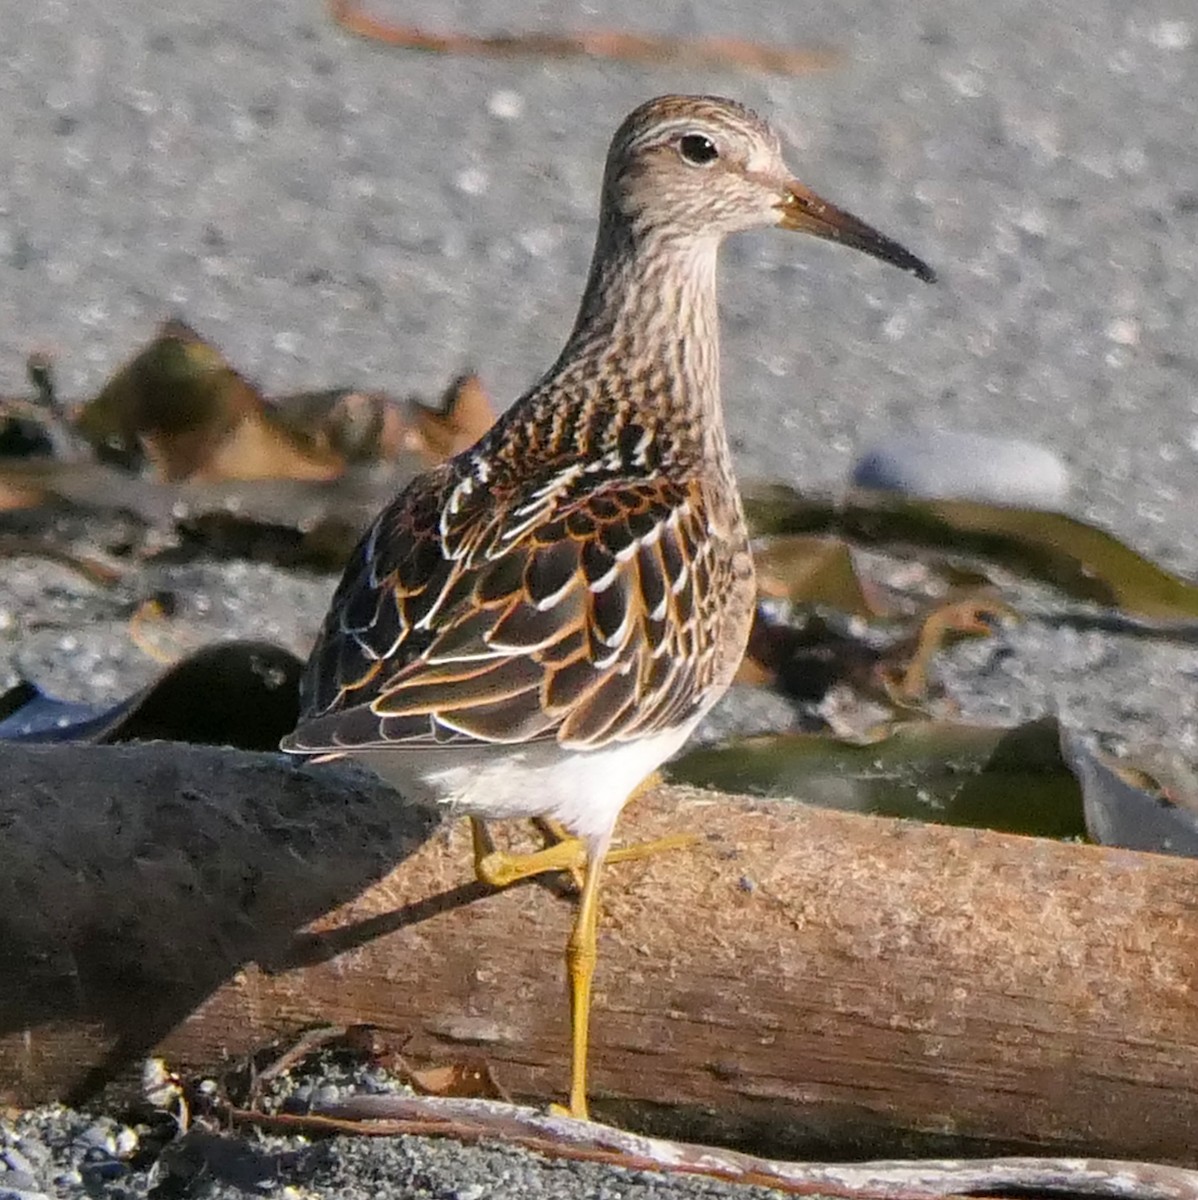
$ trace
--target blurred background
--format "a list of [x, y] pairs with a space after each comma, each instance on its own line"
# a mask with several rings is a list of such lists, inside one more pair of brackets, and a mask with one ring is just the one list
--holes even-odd
[[834, 53], [830, 68], [786, 77], [737, 69], [537, 57], [479, 58], [400, 51], [349, 36], [319, 3], [192, 0], [186, 5], [0, 1], [0, 392], [20, 391], [28, 352], [50, 351], [64, 395], [92, 393], [166, 315], [181, 315], [269, 391], [342, 384], [435, 394], [461, 368], [476, 368], [502, 407], [550, 362], [571, 322], [591, 248], [603, 154], [614, 127], [633, 104], [665, 90], [720, 92], [755, 106], [784, 132], [799, 178], [924, 255], [942, 274], [934, 289], [848, 251], [767, 232], [728, 244], [722, 270], [725, 401], [742, 473], [812, 488], [839, 487], [861, 445], [898, 432], [936, 427], [1026, 438], [1061, 455], [1073, 473], [1068, 509], [1100, 523], [1169, 565], [1198, 572], [1198, 524], [1192, 490], [1198, 444], [1198, 18], [1183, 0], [886, 4], [870, 0], [805, 5], [672, 0], [649, 4], [474, 0], [372, 8], [377, 18], [475, 34], [611, 29], [688, 38], [723, 36]]

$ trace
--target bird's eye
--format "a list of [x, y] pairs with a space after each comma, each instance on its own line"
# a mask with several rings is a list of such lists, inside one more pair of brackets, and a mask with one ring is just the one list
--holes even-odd
[[717, 148], [713, 141], [705, 135], [697, 134], [688, 134], [680, 138], [678, 145], [680, 154], [686, 162], [692, 165], [703, 166], [710, 164], [718, 157], [719, 153]]

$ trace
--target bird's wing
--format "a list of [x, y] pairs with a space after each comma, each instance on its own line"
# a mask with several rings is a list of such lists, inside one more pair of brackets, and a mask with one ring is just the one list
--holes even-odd
[[565, 747], [592, 748], [637, 738], [683, 723], [701, 707], [712, 673], [714, 639], [695, 604], [710, 580], [712, 550], [700, 485], [592, 476], [582, 465], [569, 465], [504, 499], [475, 477], [444, 468], [415, 482], [382, 514], [355, 550], [309, 664], [304, 691], [304, 717], [283, 749], [311, 753], [387, 747], [506, 744], [555, 739]]

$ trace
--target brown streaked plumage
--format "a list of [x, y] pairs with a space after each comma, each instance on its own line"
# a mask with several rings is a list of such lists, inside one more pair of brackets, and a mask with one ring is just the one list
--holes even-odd
[[822, 201], [788, 174], [777, 137], [759, 117], [736, 103], [712, 97], [664, 96], [639, 107], [619, 127], [608, 155], [595, 253], [575, 326], [558, 360], [476, 446], [410, 484], [366, 531], [345, 572], [304, 676], [302, 720], [283, 748], [301, 754], [347, 754], [368, 763], [411, 798], [439, 800], [478, 817], [553, 816], [587, 844], [588, 874], [568, 954], [574, 1031], [571, 1113], [586, 1115], [585, 1065], [598, 877], [619, 811], [636, 785], [677, 749], [730, 682], [745, 646], [755, 600], [752, 562], [720, 408], [715, 268], [718, 243], [729, 233], [772, 225], [835, 239], [932, 280], [928, 266], [856, 218]]

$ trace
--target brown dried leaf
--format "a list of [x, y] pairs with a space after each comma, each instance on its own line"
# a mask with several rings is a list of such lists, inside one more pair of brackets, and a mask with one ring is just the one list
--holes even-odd
[[297, 435], [351, 463], [393, 462], [406, 453], [417, 455], [424, 465], [436, 465], [473, 444], [491, 427], [495, 416], [487, 393], [476, 375], [464, 375], [454, 379], [437, 404], [429, 405], [414, 398], [402, 405], [383, 393], [339, 389], [298, 394], [278, 400], [278, 418]]
[[1016, 611], [991, 593], [982, 592], [936, 605], [924, 618], [916, 635], [896, 645], [880, 670], [880, 683], [893, 702], [902, 706], [915, 705], [928, 698], [931, 666], [933, 658], [959, 637], [983, 637], [992, 635], [998, 621], [1018, 619]]
[[343, 459], [348, 463], [365, 463], [396, 460], [405, 448], [405, 440], [409, 434], [409, 423], [399, 402], [382, 392], [367, 392], [343, 388], [296, 394], [277, 398], [275, 412], [280, 422], [296, 435]]
[[876, 596], [876, 589], [858, 575], [850, 546], [840, 538], [796, 535], [771, 538], [755, 552], [759, 592], [763, 596], [776, 599], [787, 599], [796, 604], [825, 604], [844, 612], [868, 618], [884, 614], [884, 606]]
[[477, 375], [467, 374], [454, 379], [443, 395], [438, 406], [430, 406], [416, 400], [410, 402], [412, 426], [404, 447], [419, 454], [433, 466], [473, 445], [493, 424], [495, 416], [488, 394]]
[[[0, 532], [0, 557], [17, 557], [26, 556], [44, 558], [74, 570], [85, 579], [100, 586], [110, 586], [122, 580], [122, 572], [117, 566], [95, 554], [79, 553], [71, 549], [55, 544], [45, 537], [15, 533]], [[3, 493], [3, 481], [0, 481], [0, 498]]]
[[276, 478], [318, 482], [336, 479], [344, 470], [344, 459], [338, 454], [292, 438], [270, 410], [264, 408], [247, 415], [220, 441], [214, 445], [207, 462], [186, 477], [201, 481], [265, 479]]
[[[160, 592], [141, 600], [128, 622], [128, 634], [132, 643], [145, 655], [163, 666], [174, 666], [185, 652], [176, 635], [164, 631], [163, 627], [174, 615], [177, 602], [174, 593]], [[173, 644], [169, 646], [158, 644], [164, 634]], [[158, 627], [154, 632], [151, 627]]]
[[269, 408], [260, 393], [231, 366], [219, 352], [180, 320], [162, 324], [154, 341], [117, 372], [97, 397], [82, 407], [75, 416], [74, 427], [91, 444], [101, 458], [130, 468], [147, 458], [160, 478], [168, 481], [279, 478], [322, 480], [338, 477], [344, 465], [340, 457], [314, 444], [301, 442]]
[[497, 1081], [489, 1064], [484, 1061], [474, 1062], [460, 1062], [408, 1070], [406, 1080], [413, 1089], [426, 1095], [482, 1099], [494, 1099], [510, 1101], [510, 1097]]
[[35, 479], [23, 478], [19, 475], [9, 475], [0, 471], [0, 513], [38, 507], [46, 502], [51, 496], [49, 490]]
[[330, 14], [341, 27], [360, 37], [398, 47], [445, 54], [498, 56], [502, 57], [531, 56], [551, 58], [586, 57], [647, 64], [683, 66], [706, 70], [736, 68], [784, 74], [806, 73], [838, 66], [842, 57], [837, 51], [766, 45], [737, 38], [679, 38], [638, 34], [620, 30], [597, 30], [558, 34], [535, 32], [488, 36], [459, 33], [436, 34], [418, 26], [386, 22], [365, 12], [352, 0], [330, 0]]

